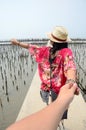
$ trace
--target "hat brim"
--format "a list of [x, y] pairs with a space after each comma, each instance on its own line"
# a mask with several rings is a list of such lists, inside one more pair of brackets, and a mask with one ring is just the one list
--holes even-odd
[[65, 42], [63, 43], [67, 42], [71, 42], [72, 41], [68, 36], [66, 41], [60, 41], [56, 39], [53, 38], [51, 34], [52, 33], [47, 33], [47, 36], [51, 41], [56, 42], [62, 43]]

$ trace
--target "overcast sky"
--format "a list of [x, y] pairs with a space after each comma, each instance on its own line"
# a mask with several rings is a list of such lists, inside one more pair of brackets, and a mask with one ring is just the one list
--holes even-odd
[[61, 25], [66, 27], [69, 33], [69, 36], [72, 38], [86, 38], [86, 0], [0, 0], [0, 37], [1, 41], [3, 39], [20, 38], [47, 38], [46, 33], [51, 31], [55, 26]]

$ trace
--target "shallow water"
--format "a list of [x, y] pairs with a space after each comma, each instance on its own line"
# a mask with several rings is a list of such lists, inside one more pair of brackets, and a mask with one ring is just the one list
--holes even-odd
[[4, 130], [8, 125], [16, 120], [18, 114], [21, 107], [26, 94], [28, 90], [35, 72], [36, 68], [36, 64], [32, 58], [29, 54], [28, 51], [19, 47], [17, 47], [10, 45], [5, 46], [4, 44], [4, 46], [0, 46], [0, 130]]

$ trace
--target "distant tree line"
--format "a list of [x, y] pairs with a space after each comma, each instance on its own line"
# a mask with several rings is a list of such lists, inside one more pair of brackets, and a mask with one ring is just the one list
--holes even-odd
[[[40, 42], [41, 41], [45, 41], [45, 42], [49, 40], [50, 39], [44, 38], [34, 38], [28, 39], [29, 38], [25, 39], [16, 39], [22, 42], [24, 41], [27, 42], [33, 41], [32, 42], [36, 41]], [[86, 41], [86, 39], [76, 38], [71, 38], [72, 41]], [[0, 43], [9, 42], [11, 41], [9, 40], [0, 40]]]

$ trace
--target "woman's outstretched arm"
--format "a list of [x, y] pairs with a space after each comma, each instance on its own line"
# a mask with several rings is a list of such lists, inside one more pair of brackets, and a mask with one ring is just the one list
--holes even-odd
[[11, 42], [13, 45], [17, 45], [24, 48], [28, 49], [29, 48], [29, 44], [27, 43], [17, 41], [19, 40], [13, 39], [12, 38]]

